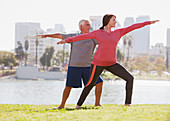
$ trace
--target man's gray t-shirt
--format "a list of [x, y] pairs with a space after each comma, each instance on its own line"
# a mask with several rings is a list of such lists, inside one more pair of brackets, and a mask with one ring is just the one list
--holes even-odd
[[[84, 40], [75, 42], [71, 42], [71, 48], [70, 57], [69, 66], [78, 67], [87, 67], [91, 66], [91, 63], [93, 52], [95, 48], [96, 44], [98, 44], [96, 40], [94, 39], [86, 39], [88, 40]], [[76, 36], [80, 34], [62, 34], [63, 39], [67, 39], [65, 38]]]

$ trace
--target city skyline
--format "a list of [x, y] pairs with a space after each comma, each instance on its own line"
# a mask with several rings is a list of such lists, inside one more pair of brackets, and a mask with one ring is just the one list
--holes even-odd
[[14, 49], [15, 45], [15, 23], [20, 22], [33, 22], [40, 23], [43, 30], [50, 28], [55, 28], [55, 24], [63, 24], [65, 28], [67, 33], [79, 30], [78, 23], [80, 19], [89, 19], [90, 16], [103, 16], [104, 14], [111, 13], [116, 15], [118, 20], [122, 27], [126, 17], [133, 17], [134, 19], [142, 15], [146, 15], [150, 16], [150, 20], [154, 20], [157, 19], [161, 21], [156, 24], [151, 26], [151, 45], [155, 45], [157, 43], [163, 43], [166, 47], [167, 34], [167, 29], [170, 28], [170, 16], [168, 16], [168, 11], [170, 11], [169, 4], [169, 0], [155, 1], [151, 0], [150, 2], [145, 0], [141, 2], [133, 0], [125, 1], [122, 0], [114, 2], [110, 0], [106, 0], [105, 3], [98, 1], [94, 0], [94, 1], [87, 0], [83, 2], [78, 0], [68, 1], [62, 0], [64, 1], [49, 0], [49, 5], [39, 0], [35, 1], [31, 0], [27, 1], [28, 0], [21, 0], [11, 1], [7, 0], [2, 2], [0, 6], [0, 10], [2, 17], [0, 24], [1, 28], [0, 30], [1, 36], [0, 46], [0, 50], [6, 50], [8, 51]]

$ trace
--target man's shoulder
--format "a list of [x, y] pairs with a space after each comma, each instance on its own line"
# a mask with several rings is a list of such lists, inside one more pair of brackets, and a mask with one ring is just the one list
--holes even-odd
[[78, 42], [74, 42], [72, 43], [77, 45], [78, 44], [91, 44], [95, 42], [95, 39], [84, 39], [86, 40], [76, 41]]
[[79, 34], [77, 33], [71, 33], [67, 34], [62, 34], [63, 39], [65, 39], [69, 37], [77, 36]]
[[65, 34], [63, 34], [61, 35], [73, 36], [79, 35], [79, 33], [69, 33]]

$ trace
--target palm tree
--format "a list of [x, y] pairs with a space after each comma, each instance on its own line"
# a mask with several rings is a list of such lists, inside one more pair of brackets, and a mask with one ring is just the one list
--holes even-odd
[[123, 59], [125, 62], [125, 47], [127, 42], [126, 41], [126, 40], [127, 39], [125, 35], [123, 39], [124, 51], [123, 49], [124, 59]]
[[127, 62], [129, 61], [129, 54], [130, 48], [132, 45], [132, 41], [133, 40], [129, 39], [128, 44], [128, 51]]
[[128, 40], [128, 50], [126, 64], [124, 65], [127, 65], [127, 63], [129, 60], [129, 56], [130, 52], [129, 54], [130, 50], [130, 47], [132, 47], [132, 42], [133, 38], [132, 35], [126, 35], [124, 36], [123, 37], [124, 52], [124, 62], [125, 60], [125, 48]]
[[26, 49], [25, 56], [25, 67], [27, 64], [27, 52], [29, 45], [29, 43], [27, 39], [26, 38], [25, 45], [25, 51]]

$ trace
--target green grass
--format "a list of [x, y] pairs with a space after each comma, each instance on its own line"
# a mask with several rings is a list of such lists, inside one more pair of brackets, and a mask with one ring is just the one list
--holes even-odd
[[74, 105], [66, 105], [67, 108], [58, 110], [51, 110], [52, 108], [58, 106], [56, 105], [19, 105], [1, 104], [0, 107], [0, 121], [45, 121], [43, 120], [50, 121], [72, 121], [70, 120], [77, 121], [170, 121], [170, 105], [132, 105], [131, 107], [127, 107], [123, 105], [108, 104], [102, 105], [105, 107], [95, 107], [91, 105], [82, 105], [85, 106], [80, 109], [74, 109]]

